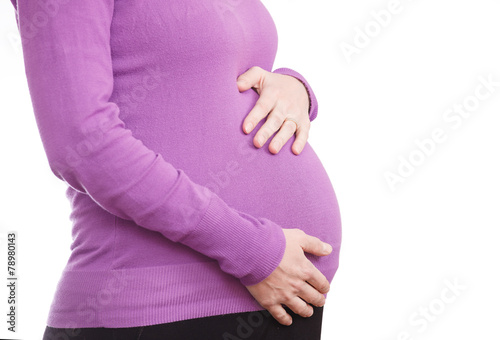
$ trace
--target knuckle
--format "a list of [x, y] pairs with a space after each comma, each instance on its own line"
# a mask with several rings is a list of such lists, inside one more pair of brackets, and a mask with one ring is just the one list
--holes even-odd
[[[286, 303], [291, 301], [296, 297], [296, 293], [289, 289], [282, 293], [282, 298], [281, 300]], [[291, 288], [294, 290], [296, 290], [293, 287]]]
[[323, 283], [319, 285], [320, 287], [319, 289], [322, 291], [326, 292], [329, 291], [330, 286], [328, 282], [324, 282], [326, 283]]
[[267, 114], [268, 113], [268, 109], [267, 104], [263, 101], [261, 100], [256, 102], [255, 105], [258, 109], [259, 110], [263, 112], [263, 114]]
[[291, 121], [285, 121], [287, 122], [288, 132], [292, 135], [296, 133], [297, 133], [297, 137], [299, 135], [298, 132], [296, 123]]
[[317, 291], [315, 291], [309, 296], [310, 297], [306, 300], [310, 303], [316, 306], [320, 306], [325, 300], [325, 296]]
[[293, 135], [297, 129], [295, 123], [290, 120], [286, 120], [283, 122], [283, 126], [286, 122], [287, 129], [287, 133], [290, 133], [288, 134]]
[[263, 308], [267, 309], [271, 308], [274, 304], [274, 303], [271, 299], [265, 298], [260, 301], [259, 301]]
[[275, 312], [275, 315], [276, 319], [283, 321], [285, 321], [287, 316], [287, 315], [286, 311], [278, 311], [280, 312]]
[[302, 270], [302, 272], [305, 278], [308, 279], [312, 277], [313, 277], [314, 273], [314, 269], [309, 266], [305, 266]]
[[270, 127], [273, 131], [277, 131], [281, 126], [283, 121], [280, 117], [280, 113], [278, 113], [271, 117], [269, 119], [269, 123]]
[[274, 118], [279, 125], [280, 127], [283, 121], [284, 121], [286, 117], [282, 110], [276, 109], [274, 109], [273, 112], [273, 120]]
[[306, 304], [302, 306], [300, 310], [300, 315], [306, 317], [312, 316], [311, 315], [311, 309], [309, 305]]
[[307, 304], [306, 304], [302, 301], [299, 302], [295, 301], [295, 303], [289, 306], [290, 308], [294, 313], [304, 317], [307, 316], [308, 312], [307, 314], [308, 309]]
[[297, 280], [292, 280], [290, 283], [290, 285], [294, 292], [296, 292], [300, 291], [305, 283], [306, 282], [301, 279], [295, 279]]
[[319, 294], [319, 296], [316, 301], [317, 306], [322, 306], [324, 305], [326, 301], [325, 297], [321, 294]]
[[260, 134], [263, 138], [267, 140], [272, 134], [273, 132], [270, 128], [269, 126], [265, 126], [262, 128], [262, 132]]

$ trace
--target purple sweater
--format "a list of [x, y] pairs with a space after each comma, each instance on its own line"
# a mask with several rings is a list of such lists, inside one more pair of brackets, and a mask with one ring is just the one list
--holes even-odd
[[[341, 237], [341, 223], [336, 197], [326, 172], [309, 144], [298, 157], [291, 152], [292, 138], [276, 156], [265, 147], [256, 150], [251, 141], [262, 123], [248, 136], [242, 130], [242, 121], [257, 102], [258, 94], [251, 90], [239, 93], [236, 78], [254, 65], [271, 72], [277, 48], [277, 32], [270, 14], [259, 0], [120, 0], [51, 0], [45, 1], [13, 0], [22, 40], [26, 74], [36, 120], [51, 169], [56, 176], [68, 184], [67, 195], [71, 205], [72, 237], [71, 254], [60, 278], [47, 321], [51, 327], [128, 327], [149, 325], [214, 315], [263, 309], [244, 287], [266, 279], [280, 263], [286, 246], [282, 228], [298, 228], [331, 244], [334, 252], [326, 257], [307, 256], [330, 282], [337, 271]], [[316, 117], [318, 106], [312, 89], [300, 74], [286, 67], [272, 71], [295, 77], [304, 83], [310, 98], [310, 120]]]

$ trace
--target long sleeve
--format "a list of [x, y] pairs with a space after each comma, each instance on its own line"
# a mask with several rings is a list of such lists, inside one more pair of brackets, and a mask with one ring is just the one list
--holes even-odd
[[309, 111], [309, 118], [311, 122], [317, 117], [318, 111], [318, 102], [314, 92], [312, 88], [305, 78], [299, 73], [289, 68], [278, 68], [271, 72], [275, 73], [292, 76], [294, 77], [303, 83], [305, 87], [309, 97], [309, 104], [310, 102]]
[[258, 283], [272, 273], [282, 259], [285, 247], [285, 239], [281, 227], [268, 219], [254, 217], [234, 209], [213, 192], [191, 180], [182, 169], [178, 169], [160, 154], [150, 149], [134, 136], [119, 117], [120, 106], [109, 100], [113, 91], [113, 75], [110, 42], [110, 28], [114, 7], [114, 0], [102, 0], [43, 2], [46, 7], [42, 12], [38, 1], [18, 0], [17, 5], [27, 81], [37, 123], [50, 166], [55, 175], [74, 189], [88, 195], [103, 209], [123, 219], [131, 220], [141, 227], [160, 232], [164, 237], [183, 244], [217, 261], [223, 271], [237, 277], [245, 286]]

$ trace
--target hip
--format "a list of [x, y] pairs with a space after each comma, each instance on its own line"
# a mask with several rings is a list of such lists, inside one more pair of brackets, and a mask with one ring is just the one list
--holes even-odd
[[174, 322], [144, 326], [121, 328], [55, 328], [47, 326], [44, 333], [43, 340], [68, 338], [76, 340], [81, 339], [92, 340], [102, 339], [143, 340], [158, 339], [166, 337], [172, 340], [181, 340], [188, 339], [195, 340], [218, 339], [226, 339], [275, 340], [304, 339], [313, 340], [320, 339], [323, 314], [323, 307], [314, 307], [314, 312], [311, 317], [305, 318], [294, 314], [289, 308], [285, 306], [286, 311], [293, 317], [293, 324], [284, 328], [273, 318], [268, 311], [264, 310], [216, 315], [207, 317], [196, 318]]

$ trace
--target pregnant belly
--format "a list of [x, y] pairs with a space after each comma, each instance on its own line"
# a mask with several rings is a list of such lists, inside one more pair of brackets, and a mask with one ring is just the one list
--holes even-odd
[[[174, 161], [197, 183], [204, 185], [217, 194], [228, 204], [236, 209], [254, 216], [268, 218], [284, 228], [297, 228], [332, 245], [333, 254], [323, 257], [307, 255], [314, 264], [331, 280], [337, 268], [341, 239], [341, 223], [339, 209], [335, 193], [329, 178], [321, 162], [311, 146], [307, 143], [300, 155], [292, 154], [291, 147], [294, 137], [287, 142], [279, 153], [275, 155], [270, 153], [267, 144], [259, 150], [253, 146], [253, 137], [262, 124], [264, 120], [247, 136], [241, 130], [243, 120], [254, 105], [259, 96], [251, 90], [242, 94], [238, 93], [234, 99], [234, 111], [211, 117], [197, 117], [201, 119], [217, 120], [216, 129], [195, 131], [186, 135], [182, 141], [176, 140], [177, 146], [190, 145], [189, 149], [181, 156], [177, 153], [171, 154]], [[217, 112], [216, 103], [212, 109], [206, 102], [204, 107], [191, 111]], [[223, 100], [231, 100], [232, 96], [226, 96]]]
[[284, 228], [297, 228], [332, 245], [333, 249], [332, 254], [325, 257], [306, 255], [328, 279], [332, 279], [338, 266], [338, 262], [341, 239], [341, 223], [339, 209], [334, 190], [326, 172], [319, 159], [308, 143], [300, 155], [294, 155], [291, 151], [292, 138], [277, 155], [270, 154], [266, 146], [262, 149], [257, 150], [252, 144], [252, 136], [245, 136], [242, 142], [238, 144], [227, 153], [227, 161], [217, 167], [207, 166], [203, 184], [215, 192], [234, 208], [257, 217], [266, 217]]
[[[254, 216], [268, 218], [284, 228], [297, 228], [332, 245], [333, 251], [330, 255], [322, 257], [306, 255], [331, 282], [337, 269], [341, 239], [341, 224], [339, 210], [334, 190], [326, 171], [309, 143], [298, 157], [292, 153], [291, 148], [294, 138], [290, 139], [279, 153], [273, 156], [268, 150], [268, 145], [258, 150], [252, 144], [253, 135], [263, 123], [263, 120], [250, 135], [245, 135], [240, 128], [245, 117], [259, 96], [252, 91], [241, 94], [236, 91], [233, 96], [228, 95], [223, 98], [214, 98], [218, 93], [211, 93], [212, 99], [201, 104], [191, 103], [177, 107], [175, 116], [168, 117], [169, 125], [150, 124], [139, 119], [136, 124], [129, 122], [138, 138], [144, 141], [146, 145], [160, 152], [166, 160], [185, 172], [194, 182], [205, 186], [216, 193], [231, 207]], [[148, 260], [150, 265], [175, 264], [212, 260], [180, 244], [174, 243], [151, 232], [149, 236], [144, 230], [125, 221], [119, 221], [121, 233], [117, 236], [122, 244], [140, 238], [146, 241], [145, 251], [147, 255], [147, 248], [154, 247], [158, 251], [172, 252], [176, 257], [166, 256]], [[234, 111], [207, 117], [206, 112], [218, 112], [217, 103], [223, 100], [233, 102]], [[205, 119], [208, 125], [197, 124], [192, 129], [188, 128], [193, 120]], [[120, 263], [116, 258], [114, 264], [118, 267], [128, 267], [131, 263]], [[175, 129], [181, 129], [185, 132], [181, 136]], [[179, 107], [185, 108], [186, 112], [179, 112]], [[235, 246], [244, 246], [245, 240], [241, 240], [241, 244]], [[149, 121], [160, 121], [160, 117]], [[154, 107], [151, 114], [155, 114]]]

